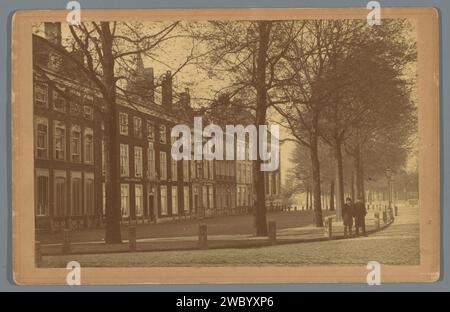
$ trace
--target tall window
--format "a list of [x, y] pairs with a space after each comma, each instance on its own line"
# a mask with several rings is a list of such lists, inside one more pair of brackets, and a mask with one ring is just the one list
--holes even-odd
[[155, 152], [154, 148], [153, 143], [150, 143], [148, 149], [148, 174], [150, 178], [155, 178], [156, 174], [156, 167], [155, 156]]
[[48, 215], [49, 199], [49, 178], [48, 171], [44, 170], [37, 170], [36, 175], [36, 216], [44, 216]]
[[66, 138], [66, 134], [65, 125], [59, 121], [55, 121], [54, 132], [54, 138], [55, 158], [57, 160], [65, 160], [66, 141], [65, 136]]
[[142, 147], [135, 146], [134, 149], [134, 165], [135, 177], [142, 177], [142, 172], [143, 168], [142, 164]]
[[173, 181], [177, 181], [178, 173], [178, 162], [176, 160], [172, 159], [171, 162], [171, 176]]
[[172, 204], [172, 215], [177, 215], [178, 213], [178, 197], [177, 186], [172, 186], [171, 192]]
[[79, 116], [83, 116], [83, 108], [81, 94], [79, 91], [75, 90], [70, 90], [70, 112], [72, 115]]
[[144, 186], [136, 184], [138, 185], [135, 185], [135, 215], [138, 216], [142, 216], [143, 214], [143, 187]]
[[214, 200], [213, 187], [212, 186], [208, 186], [208, 206], [211, 210], [214, 206]]
[[160, 188], [161, 206], [161, 215], [167, 215], [168, 212], [167, 207], [167, 186], [161, 186]]
[[129, 176], [129, 154], [128, 145], [124, 144], [120, 144], [120, 170], [121, 176]]
[[160, 125], [159, 130], [159, 137], [160, 143], [165, 144], [167, 139], [166, 126], [164, 125]]
[[94, 182], [93, 175], [89, 177], [85, 178], [85, 210], [87, 215], [93, 215], [95, 214], [94, 203]]
[[48, 157], [48, 123], [47, 119], [43, 118], [37, 118], [36, 121], [36, 157], [40, 159], [47, 159]]
[[189, 180], [189, 160], [183, 160], [183, 180], [184, 182], [188, 182]]
[[66, 100], [63, 94], [64, 91], [62, 90], [54, 90], [53, 93], [53, 105], [55, 110], [61, 112], [65, 112], [66, 110]]
[[190, 210], [190, 201], [189, 186], [184, 186], [183, 191], [183, 200], [184, 210], [185, 212], [189, 212]]
[[142, 138], [142, 119], [138, 117], [134, 116], [136, 117], [133, 117], [133, 122], [134, 136], [138, 138]]
[[162, 180], [166, 180], [167, 178], [167, 165], [166, 152], [160, 152], [160, 179]]
[[79, 126], [74, 125], [71, 129], [71, 161], [74, 162], [80, 162], [81, 160], [81, 131]]
[[66, 214], [67, 199], [66, 190], [66, 179], [65, 172], [62, 172], [58, 174], [55, 173], [55, 211], [54, 215], [57, 216], [65, 216]]
[[146, 122], [147, 128], [147, 137], [148, 141], [152, 141], [153, 143], [155, 135], [155, 131], [154, 126], [152, 122], [147, 120], [147, 124]]
[[93, 134], [92, 129], [87, 128], [84, 132], [84, 161], [87, 163], [93, 163], [94, 161]]
[[46, 84], [42, 83], [35, 83], [34, 88], [34, 101], [36, 106], [44, 107], [48, 107], [48, 87]]
[[202, 187], [202, 201], [203, 207], [204, 209], [208, 208], [208, 192], [207, 187], [208, 186], [204, 185]]
[[71, 195], [72, 201], [72, 215], [77, 216], [81, 216], [83, 211], [82, 206], [82, 182], [81, 175], [79, 174], [73, 174], [71, 183], [72, 183], [71, 189], [72, 189]]
[[128, 135], [128, 115], [125, 113], [119, 113], [119, 122], [120, 134], [124, 135]]
[[129, 185], [127, 184], [121, 184], [121, 213], [122, 217], [128, 217], [129, 215]]

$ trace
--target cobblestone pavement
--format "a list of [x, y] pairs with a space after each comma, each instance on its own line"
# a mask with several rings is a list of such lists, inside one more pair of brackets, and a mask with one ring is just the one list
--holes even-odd
[[282, 265], [365, 264], [369, 261], [375, 260], [383, 264], [419, 264], [420, 257], [418, 213], [418, 208], [409, 206], [399, 206], [399, 216], [393, 224], [384, 230], [369, 236], [343, 240], [294, 244], [258, 248], [185, 251], [143, 252], [117, 254], [53, 256], [44, 256], [40, 266], [47, 267], [65, 267], [66, 263], [73, 260], [79, 261], [82, 267], [101, 266], [129, 266], [133, 267], [144, 266], [208, 266], [231, 265]]

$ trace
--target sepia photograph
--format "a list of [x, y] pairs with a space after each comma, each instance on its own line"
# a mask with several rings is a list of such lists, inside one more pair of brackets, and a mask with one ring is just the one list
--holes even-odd
[[370, 271], [379, 272], [383, 282], [435, 282], [439, 277], [439, 172], [438, 51], [437, 15], [430, 8], [383, 8], [378, 19], [364, 9], [291, 10], [287, 9], [148, 10], [85, 10], [81, 16], [55, 10], [40, 14], [33, 11], [18, 12], [13, 20], [12, 51], [13, 67], [13, 228], [14, 276], [18, 283], [69, 283], [68, 271], [79, 269], [83, 283], [113, 283], [364, 282]]

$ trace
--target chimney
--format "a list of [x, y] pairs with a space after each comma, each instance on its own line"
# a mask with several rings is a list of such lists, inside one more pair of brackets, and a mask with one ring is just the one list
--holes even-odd
[[172, 78], [171, 71], [167, 71], [166, 74], [163, 75], [161, 84], [162, 86], [162, 106], [166, 108], [171, 109], [172, 105]]
[[149, 67], [145, 68], [144, 69], [143, 74], [145, 83], [145, 87], [147, 91], [146, 94], [147, 99], [151, 102], [149, 103], [152, 104], [155, 102], [154, 93], [154, 72], [153, 68]]
[[61, 35], [61, 23], [59, 22], [45, 22], [44, 25], [45, 38], [49, 40], [51, 42], [56, 45], [61, 45], [62, 40]]
[[191, 101], [190, 95], [189, 88], [185, 88], [184, 92], [180, 93], [180, 103], [184, 106], [190, 107], [190, 99]]

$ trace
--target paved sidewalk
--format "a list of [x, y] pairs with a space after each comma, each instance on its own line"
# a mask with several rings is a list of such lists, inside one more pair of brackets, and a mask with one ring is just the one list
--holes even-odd
[[[268, 216], [269, 220], [279, 220], [282, 225], [279, 230], [277, 221], [277, 237], [276, 242], [271, 241], [266, 237], [256, 237], [250, 233], [238, 234], [209, 234], [210, 232], [214, 233], [214, 226], [217, 222], [217, 219], [206, 223], [208, 226], [208, 249], [237, 248], [251, 248], [285, 244], [328, 241], [324, 228], [318, 228], [304, 222], [288, 223], [289, 228], [282, 221], [287, 217], [299, 217], [303, 212], [285, 212], [284, 215], [274, 214]], [[198, 235], [160, 237], [146, 237], [140, 238], [138, 231], [136, 243], [136, 251], [160, 251], [183, 250], [195, 250], [200, 249], [198, 243]], [[92, 254], [130, 252], [128, 239], [124, 239], [122, 244], [105, 244], [103, 240], [87, 241], [80, 241], [72, 243], [69, 254]], [[62, 243], [50, 241], [46, 243], [41, 243], [41, 251], [43, 255], [59, 255], [64, 254], [62, 248]], [[369, 235], [377, 231], [373, 217], [374, 211], [369, 209], [366, 219], [366, 230]], [[343, 227], [341, 222], [333, 222], [333, 240], [344, 238], [343, 231]], [[186, 224], [197, 230], [198, 222]], [[381, 221], [381, 230], [388, 226]], [[303, 224], [303, 226], [294, 226], [297, 224]], [[184, 226], [181, 223], [177, 226]], [[309, 218], [309, 222], [313, 221]]]

